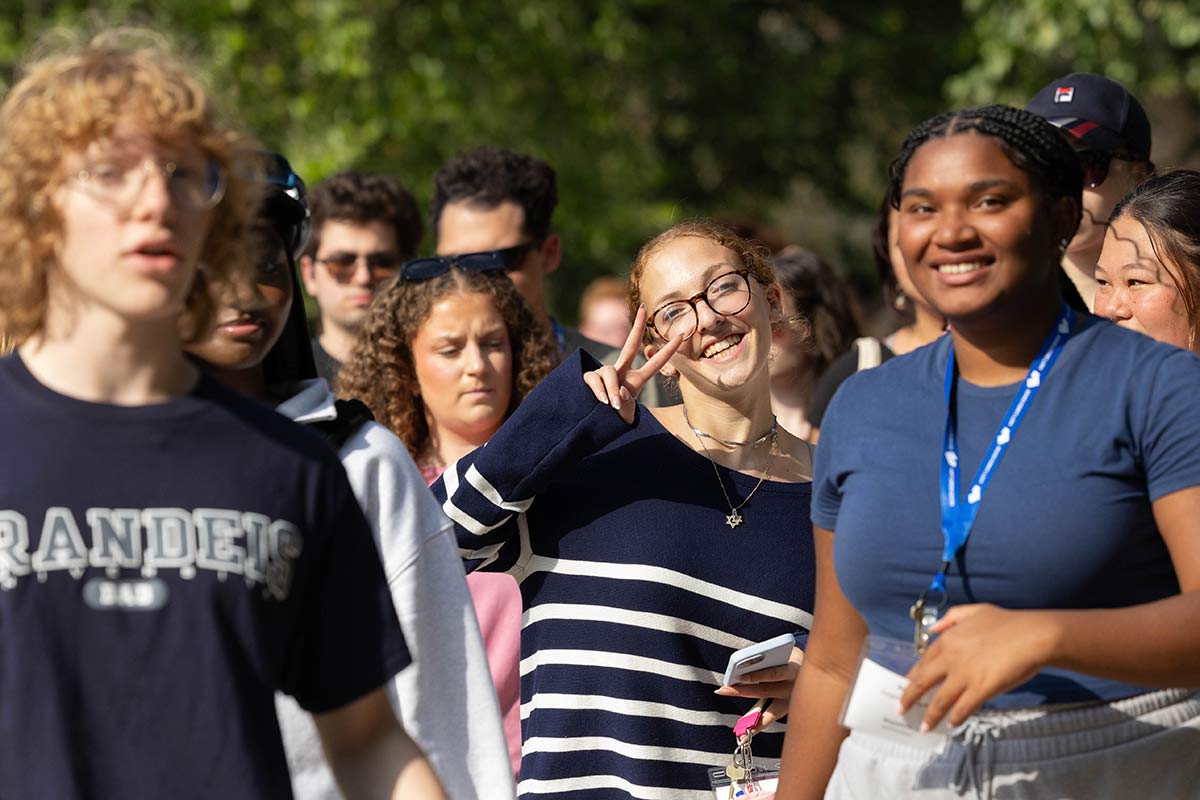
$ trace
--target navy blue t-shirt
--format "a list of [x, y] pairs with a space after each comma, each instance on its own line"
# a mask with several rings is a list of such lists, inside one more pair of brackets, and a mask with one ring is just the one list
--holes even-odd
[[274, 710], [274, 690], [286, 691], [311, 711], [333, 710], [382, 685], [410, 661], [372, 538], [335, 454], [310, 432], [203, 377], [192, 392], [161, 404], [133, 408], [90, 403], [59, 395], [40, 384], [15, 355], [0, 360], [0, 437], [6, 456], [0, 460], [0, 739], [0, 796], [34, 798], [288, 798], [292, 792]]
[[[985, 602], [1012, 609], [1115, 608], [1149, 602], [1177, 594], [1179, 587], [1168, 553], [1153, 519], [1151, 503], [1166, 494], [1200, 484], [1200, 361], [1194, 355], [1084, 315], [1044, 382], [985, 491], [971, 535], [951, 571], [947, 582], [950, 604]], [[841, 588], [873, 633], [910, 641], [914, 630], [907, 610], [938, 568], [943, 542], [940, 524], [939, 473], [946, 412], [944, 380], [950, 336], [849, 379], [836, 395], [825, 417], [815, 468], [813, 523], [834, 531], [834, 563]], [[969, 486], [1020, 384], [983, 388], [959, 379], [956, 400], [962, 486]], [[988, 705], [996, 707], [1115, 698], [1139, 693], [1142, 688], [1063, 671], [1049, 670]]]

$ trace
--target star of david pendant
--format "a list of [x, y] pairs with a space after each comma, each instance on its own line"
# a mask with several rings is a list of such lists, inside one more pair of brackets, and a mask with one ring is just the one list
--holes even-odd
[[742, 523], [743, 519], [736, 511], [734, 511], [726, 517], [726, 523], [731, 529], [735, 528]]

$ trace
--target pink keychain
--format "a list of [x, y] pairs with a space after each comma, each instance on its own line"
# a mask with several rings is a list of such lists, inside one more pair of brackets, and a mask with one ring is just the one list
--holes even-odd
[[749, 712], [741, 717], [737, 722], [734, 729], [735, 738], [739, 740], [743, 737], [749, 735], [751, 730], [760, 723], [763, 713], [764, 700], [760, 700]]

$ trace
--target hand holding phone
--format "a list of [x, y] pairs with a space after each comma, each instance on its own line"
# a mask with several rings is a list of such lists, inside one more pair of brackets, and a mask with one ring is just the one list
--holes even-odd
[[730, 656], [723, 680], [723, 685], [728, 686], [738, 683], [743, 676], [767, 668], [781, 666], [787, 664], [793, 648], [797, 645], [794, 634], [784, 634], [736, 651]]

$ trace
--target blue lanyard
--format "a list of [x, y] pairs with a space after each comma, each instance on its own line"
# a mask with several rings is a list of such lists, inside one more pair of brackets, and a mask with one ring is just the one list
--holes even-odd
[[982, 498], [998, 464], [1046, 377], [1061, 353], [1074, 325], [1075, 313], [1065, 303], [1056, 323], [1030, 367], [1022, 389], [1014, 399], [994, 439], [990, 452], [981, 464], [963, 504], [959, 499], [959, 457], [956, 434], [955, 390], [957, 373], [953, 345], [949, 349], [944, 389], [947, 405], [947, 413], [940, 476], [941, 524], [944, 540], [941, 566], [921, 598], [922, 603], [928, 592], [939, 592], [942, 596], [940, 606], [945, 604], [945, 580], [948, 569], [970, 535]]

